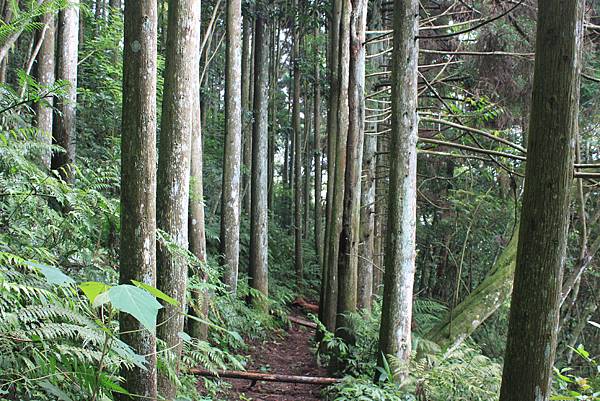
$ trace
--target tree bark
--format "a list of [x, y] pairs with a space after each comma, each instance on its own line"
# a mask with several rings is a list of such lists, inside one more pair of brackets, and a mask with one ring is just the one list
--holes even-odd
[[256, 78], [252, 73], [252, 69], [251, 65], [254, 57], [252, 50], [254, 46], [251, 45], [251, 29], [254, 23], [254, 19], [248, 11], [243, 17], [242, 50], [242, 79], [241, 83], [242, 103], [242, 136], [243, 152], [242, 156], [243, 160], [242, 183], [243, 196], [242, 201], [243, 209], [249, 216], [250, 212], [251, 196], [250, 192], [251, 182], [252, 146], [253, 125], [251, 113], [252, 109], [253, 98], [251, 95], [251, 81]]
[[342, 77], [340, 71], [340, 62], [342, 45], [341, 30], [343, 23], [349, 24], [349, 13], [344, 14], [345, 18], [342, 17], [345, 6], [345, 0], [335, 0], [333, 4], [332, 23], [330, 34], [330, 104], [328, 118], [328, 160], [327, 208], [323, 270], [323, 279], [321, 291], [321, 312], [320, 319], [329, 331], [334, 331], [336, 326], [338, 280], [337, 269], [337, 263], [339, 240], [339, 224], [338, 219], [334, 217], [334, 213], [336, 198], [336, 189], [342, 194], [342, 187], [338, 181], [343, 178], [345, 167], [345, 157], [338, 157], [338, 148], [344, 155], [345, 149], [345, 136], [347, 132], [339, 130], [340, 108], [340, 103], [345, 97], [347, 106], [347, 80], [344, 95], [340, 95], [342, 88]]
[[52, 169], [59, 171], [64, 180], [71, 181], [73, 177], [72, 165], [75, 161], [76, 149], [76, 113], [77, 91], [77, 82], [79, 11], [79, 0], [72, 0], [69, 7], [59, 12], [58, 31], [58, 36], [56, 80], [65, 80], [70, 84], [63, 99], [57, 98], [55, 104], [57, 112], [54, 117], [53, 135], [55, 143], [63, 148], [66, 152], [58, 152], [52, 155]]
[[[168, 12], [167, 51], [165, 68], [157, 185], [157, 226], [166, 233], [171, 241], [182, 249], [188, 249], [188, 220], [189, 206], [191, 142], [193, 130], [197, 127], [199, 96], [200, 3], [195, 0], [177, 0], [170, 2]], [[160, 242], [157, 251], [158, 269], [158, 288], [178, 301], [179, 305], [164, 304], [159, 313], [158, 337], [165, 342], [165, 346], [179, 358], [182, 349], [181, 340], [178, 333], [183, 331], [186, 306], [186, 292], [188, 273], [187, 257], [167, 248], [167, 244]], [[159, 372], [158, 379], [159, 393], [168, 399], [174, 399], [177, 391], [175, 384], [163, 373]]]
[[[123, 89], [121, 155], [121, 239], [119, 279], [120, 284], [131, 284], [131, 280], [136, 280], [151, 286], [156, 287], [156, 109], [157, 9], [155, 0], [142, 0], [134, 3], [130, 1], [125, 2], [124, 21]], [[142, 327], [140, 323], [129, 314], [121, 313], [119, 317], [119, 326], [122, 340], [131, 346], [137, 354], [146, 356], [146, 369], [132, 368], [123, 368], [120, 374], [125, 378], [124, 387], [136, 397], [120, 394], [116, 398], [122, 401], [133, 401], [139, 396], [152, 400], [157, 398], [156, 340], [154, 335]]]
[[335, 378], [304, 376], [283, 375], [267, 373], [242, 371], [223, 371], [213, 372], [203, 369], [191, 369], [190, 373], [197, 376], [214, 377], [219, 377], [241, 379], [245, 379], [253, 381], [262, 381], [277, 382], [292, 383], [305, 384], [326, 385], [339, 383], [342, 379]]
[[452, 352], [497, 310], [511, 294], [516, 260], [517, 242], [518, 242], [516, 232], [512, 239], [499, 256], [490, 273], [475, 289], [426, 335], [427, 339], [436, 343], [447, 353]]
[[314, 33], [314, 46], [313, 50], [315, 58], [314, 65], [313, 115], [314, 135], [313, 139], [314, 145], [314, 165], [315, 170], [314, 193], [314, 227], [315, 249], [317, 257], [317, 261], [322, 268], [323, 261], [323, 240], [322, 217], [322, 170], [321, 157], [322, 153], [321, 132], [321, 99], [320, 64], [319, 49], [317, 41], [319, 36], [319, 28], [315, 28]]
[[276, 146], [277, 120], [277, 100], [276, 96], [278, 89], [280, 48], [279, 39], [280, 27], [278, 21], [274, 23], [278, 26], [273, 28], [272, 55], [270, 62], [271, 63], [270, 102], [270, 126], [268, 150], [269, 155], [268, 174], [268, 202], [269, 210], [273, 208], [274, 192], [275, 160]]
[[364, 147], [362, 173], [363, 177], [361, 192], [360, 241], [359, 239], [360, 251], [358, 259], [358, 280], [357, 305], [359, 309], [370, 311], [373, 293], [374, 257], [375, 217], [375, 193], [377, 135], [367, 134], [364, 140]]
[[220, 233], [221, 251], [225, 268], [224, 283], [228, 285], [231, 292], [235, 295], [237, 288], [238, 266], [239, 262], [240, 188], [241, 138], [242, 123], [241, 104], [241, 31], [241, 0], [227, 0], [226, 78], [225, 99], [225, 143], [223, 169], [221, 212], [221, 228]]
[[300, 116], [301, 77], [300, 68], [300, 50], [299, 13], [298, 0], [294, 0], [294, 5], [293, 40], [293, 90], [292, 113], [292, 127], [294, 134], [294, 194], [294, 213], [295, 265], [297, 285], [301, 288], [303, 280], [303, 270], [302, 227], [302, 145], [302, 134]]
[[341, 62], [348, 62], [348, 125], [346, 151], [346, 167], [345, 171], [342, 219], [339, 243], [338, 275], [339, 277], [336, 328], [342, 335], [350, 335], [343, 328], [348, 327], [347, 314], [356, 310], [357, 304], [359, 224], [360, 216], [361, 182], [362, 155], [363, 150], [365, 113], [364, 94], [365, 72], [365, 36], [367, 12], [367, 0], [352, 0], [350, 5], [351, 9], [349, 25], [349, 51], [348, 58], [342, 57]]
[[[189, 238], [189, 249], [200, 261], [201, 265], [196, 273], [201, 283], [206, 280], [205, 272], [207, 259], [205, 221], [203, 166], [203, 134], [202, 119], [207, 110], [202, 110], [202, 103], [200, 97], [202, 82], [198, 81], [192, 83], [199, 85], [193, 90], [198, 94], [193, 97], [194, 104], [190, 162], [190, 188], [188, 224]], [[203, 320], [208, 320], [209, 295], [208, 291], [193, 290], [191, 296], [191, 312]], [[190, 335], [196, 338], [206, 340], [208, 336], [208, 325], [193, 319], [189, 319]], [[201, 54], [198, 52], [198, 59], [192, 62], [199, 67]]]
[[384, 288], [382, 314], [379, 338], [379, 366], [383, 366], [383, 358], [392, 355], [402, 364], [394, 374], [396, 380], [403, 381], [407, 376], [407, 365], [412, 351], [411, 342], [412, 303], [415, 266], [416, 199], [417, 195], [416, 177], [417, 157], [416, 148], [418, 133], [417, 100], [418, 28], [419, 4], [417, 0], [395, 0], [393, 17], [394, 25], [394, 44], [392, 56], [392, 99], [389, 190], [385, 258]]
[[[53, 13], [47, 13], [41, 18], [41, 23], [45, 25], [45, 33], [42, 38], [40, 34], [37, 39], [42, 41], [38, 54], [35, 67], [37, 79], [40, 85], [45, 86], [50, 86], [54, 84], [55, 78], [55, 19]], [[47, 145], [41, 160], [44, 167], [50, 168], [51, 164], [51, 151], [50, 146], [52, 142], [53, 112], [53, 98], [49, 97], [43, 102], [39, 102], [34, 105], [36, 127], [40, 133], [40, 138], [41, 142]]]
[[579, 100], [580, 49], [583, 31], [582, 4], [576, 0], [551, 0], [539, 4], [533, 89], [523, 201], [515, 275], [500, 401], [546, 401], [551, 394], [551, 377], [556, 349], [563, 270], [566, 255], [570, 194], [573, 181], [573, 167], [575, 151], [575, 131]]
[[[251, 229], [249, 274], [251, 287], [259, 291], [266, 297], [268, 296], [268, 181], [267, 175], [268, 171], [268, 106], [269, 102], [268, 95], [269, 86], [268, 73], [268, 59], [269, 35], [263, 7], [257, 6], [255, 37], [254, 71], [255, 75], [254, 106], [254, 121], [252, 135], [252, 174], [251, 197]], [[262, 300], [253, 300], [255, 305], [267, 311], [268, 304]]]

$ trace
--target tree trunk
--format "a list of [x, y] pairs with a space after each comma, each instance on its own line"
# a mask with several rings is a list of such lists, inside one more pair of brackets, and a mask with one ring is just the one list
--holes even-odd
[[271, 60], [271, 65], [270, 100], [269, 107], [270, 105], [269, 116], [270, 120], [269, 129], [269, 163], [268, 182], [269, 191], [268, 195], [269, 209], [270, 211], [273, 207], [275, 172], [275, 161], [276, 143], [277, 139], [276, 135], [277, 131], [277, 98], [276, 96], [278, 87], [279, 75], [279, 23], [277, 21], [277, 28], [273, 27], [273, 33]]
[[[156, 287], [156, 113], [157, 8], [155, 0], [143, 0], [134, 3], [130, 2], [125, 3], [124, 18], [123, 92], [121, 150], [121, 239], [119, 279], [120, 284], [131, 284], [131, 279]], [[132, 401], [140, 397], [154, 401], [157, 396], [156, 340], [154, 334], [143, 328], [139, 322], [127, 313], [120, 313], [119, 320], [121, 339], [132, 347], [136, 353], [146, 357], [146, 369], [134, 368], [123, 368], [120, 373], [124, 378], [124, 387], [136, 397], [120, 394], [116, 398], [122, 401]]]
[[[255, 37], [254, 71], [255, 75], [254, 106], [254, 121], [252, 135], [252, 174], [251, 197], [251, 229], [249, 274], [251, 287], [259, 291], [266, 297], [268, 296], [268, 190], [267, 164], [268, 148], [268, 92], [269, 88], [268, 75], [268, 67], [269, 35], [265, 18], [262, 14], [265, 10], [261, 6], [257, 11]], [[262, 300], [252, 300], [255, 304], [267, 311], [268, 304]]]
[[[190, 189], [188, 225], [189, 233], [189, 249], [198, 259], [202, 263], [197, 273], [201, 282], [206, 280], [205, 272], [207, 259], [206, 244], [204, 197], [203, 182], [203, 134], [202, 119], [207, 110], [202, 110], [202, 103], [200, 96], [202, 83], [198, 81], [198, 86], [194, 91], [199, 94], [193, 97], [194, 105], [194, 112], [191, 143], [190, 168]], [[208, 317], [209, 295], [207, 291], [192, 290], [191, 312], [205, 321]], [[191, 335], [196, 338], [206, 340], [208, 335], [208, 325], [190, 318], [189, 323]], [[194, 66], [200, 63], [198, 54], [198, 62], [194, 61]]]
[[[50, 86], [54, 84], [55, 76], [55, 19], [53, 13], [47, 13], [42, 18], [40, 22], [46, 26], [43, 38], [38, 34], [38, 40], [42, 40], [41, 46], [39, 50], [35, 67], [37, 80], [41, 86]], [[48, 146], [44, 151], [42, 158], [42, 163], [46, 168], [50, 168], [51, 164], [51, 151], [50, 146], [52, 142], [53, 112], [53, 97], [48, 97], [43, 102], [39, 102], [34, 105], [36, 127], [40, 132], [40, 138], [41, 142]]]
[[551, 376], [555, 357], [564, 261], [566, 257], [567, 234], [569, 221], [569, 205], [573, 176], [575, 129], [579, 100], [580, 47], [582, 39], [583, 23], [581, 2], [576, 0], [550, 0], [539, 4], [533, 90], [522, 213], [519, 231], [519, 240], [500, 401], [546, 401], [551, 394]]
[[302, 237], [302, 150], [302, 136], [300, 116], [301, 77], [300, 70], [300, 50], [299, 13], [298, 0], [294, 0], [293, 42], [293, 85], [292, 120], [292, 127], [294, 134], [294, 202], [294, 226], [295, 248], [295, 267], [297, 284], [301, 287], [303, 280], [303, 260]]
[[[345, 139], [347, 131], [339, 130], [340, 118], [340, 102], [345, 98], [347, 114], [347, 79], [345, 83], [345, 93], [341, 96], [342, 86], [342, 76], [340, 72], [340, 63], [342, 44], [341, 33], [342, 23], [349, 24], [349, 11], [342, 17], [346, 0], [335, 0], [333, 4], [332, 24], [330, 34], [330, 103], [328, 119], [328, 159], [327, 210], [323, 270], [323, 279], [321, 291], [321, 314], [320, 319], [329, 331], [334, 331], [336, 326], [338, 280], [337, 271], [337, 261], [339, 241], [339, 222], [334, 213], [336, 198], [336, 193], [341, 194], [344, 188], [339, 181], [343, 180], [345, 167]], [[343, 156], [338, 157], [338, 148]], [[349, 37], [346, 43], [349, 49]]]
[[415, 269], [416, 200], [417, 196], [416, 175], [417, 160], [416, 147], [418, 132], [417, 98], [418, 30], [419, 2], [416, 0], [394, 0], [394, 44], [392, 56], [392, 100], [389, 191], [385, 257], [384, 290], [381, 323], [379, 338], [379, 366], [383, 366], [383, 357], [394, 356], [402, 365], [394, 374], [396, 380], [402, 381], [408, 376], [407, 366], [411, 353], [411, 331], [413, 288]]
[[69, 86], [63, 99], [57, 98], [55, 104], [57, 112], [54, 117], [53, 136], [56, 143], [66, 151], [53, 154], [52, 159], [52, 169], [59, 171], [64, 180], [70, 181], [73, 177], [72, 165], [75, 161], [76, 143], [76, 113], [77, 91], [78, 36], [79, 22], [79, 0], [72, 0], [69, 7], [59, 12], [58, 33], [58, 51], [56, 55], [57, 59], [56, 80], [64, 80], [68, 82]]
[[[157, 185], [157, 226], [166, 233], [171, 241], [182, 249], [188, 249], [188, 220], [189, 206], [191, 142], [193, 130], [197, 127], [199, 96], [200, 3], [195, 0], [177, 0], [170, 3], [168, 14], [167, 50], [164, 77], [161, 130]], [[165, 342], [165, 346], [178, 358], [182, 348], [179, 334], [184, 328], [184, 312], [186, 308], [186, 290], [188, 274], [188, 266], [186, 257], [168, 248], [167, 244], [160, 242], [157, 250], [158, 270], [157, 288], [178, 301], [179, 305], [164, 304], [159, 313], [158, 337]], [[176, 387], [164, 373], [159, 372], [158, 381], [159, 393], [168, 399], [175, 399]]]
[[313, 123], [314, 127], [314, 135], [313, 139], [314, 145], [314, 164], [315, 168], [314, 197], [314, 229], [315, 249], [318, 263], [322, 268], [323, 248], [322, 211], [321, 199], [322, 185], [322, 177], [321, 154], [322, 149], [321, 138], [321, 99], [320, 64], [319, 49], [317, 41], [319, 34], [319, 28], [315, 28], [314, 33], [314, 47], [313, 51], [315, 56], [314, 75]]
[[363, 179], [361, 193], [360, 239], [360, 251], [358, 261], [358, 281], [357, 304], [358, 308], [369, 311], [371, 306], [373, 291], [374, 239], [375, 235], [375, 189], [377, 136], [372, 134], [366, 134], [364, 141], [363, 166]]
[[[361, 176], [364, 131], [365, 109], [364, 91], [365, 75], [365, 36], [367, 12], [367, 0], [351, 0], [351, 14], [349, 26], [349, 46], [348, 69], [349, 73], [348, 88], [348, 125], [346, 151], [346, 165], [344, 183], [343, 207], [339, 249], [338, 272], [339, 277], [336, 327], [338, 331], [348, 326], [347, 313], [355, 311], [357, 306], [358, 252], [360, 220]], [[340, 62], [345, 62], [347, 58], [342, 58]]]
[[517, 245], [517, 234], [515, 233], [509, 243], [504, 249], [498, 258], [489, 274], [475, 289], [426, 335], [427, 339], [436, 343], [447, 353], [452, 352], [497, 310], [511, 294], [515, 268]]
[[276, 22], [277, 28], [273, 28], [272, 52], [272, 56], [270, 61], [271, 65], [270, 100], [270, 128], [268, 150], [268, 156], [269, 160], [268, 169], [268, 206], [270, 211], [273, 207], [274, 193], [275, 160], [276, 146], [276, 135], [278, 131], [277, 126], [277, 100], [276, 95], [278, 91], [278, 83], [279, 61], [280, 52], [279, 37], [280, 28], [278, 22]]
[[228, 0], [227, 4], [226, 77], [225, 100], [225, 146], [224, 153], [221, 210], [221, 228], [220, 233], [221, 251], [225, 268], [224, 283], [228, 285], [234, 295], [237, 289], [238, 265], [239, 261], [240, 191], [241, 137], [242, 124], [241, 103], [241, 31], [241, 0]]
[[250, 203], [251, 196], [250, 192], [251, 180], [252, 146], [252, 139], [253, 125], [251, 113], [253, 100], [250, 89], [251, 81], [256, 78], [252, 73], [251, 65], [253, 57], [251, 41], [251, 28], [254, 22], [254, 18], [248, 12], [243, 16], [242, 51], [242, 79], [241, 83], [242, 103], [242, 132], [243, 136], [242, 141], [243, 147], [242, 192], [242, 201], [243, 209], [249, 216], [250, 212]]

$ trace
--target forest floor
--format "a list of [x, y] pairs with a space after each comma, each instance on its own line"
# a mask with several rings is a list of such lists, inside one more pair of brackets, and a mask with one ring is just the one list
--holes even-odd
[[[262, 342], [250, 343], [248, 355], [250, 360], [247, 370], [278, 374], [323, 377], [328, 376], [326, 369], [318, 366], [314, 353], [311, 349], [311, 341], [315, 330], [292, 323], [289, 330], [275, 333], [273, 338]], [[253, 387], [250, 380], [226, 379], [232, 386], [228, 394], [228, 400], [234, 401], [320, 401], [320, 393], [322, 386], [307, 384], [279, 383], [271, 382], [257, 382]], [[306, 318], [296, 311], [291, 315]]]

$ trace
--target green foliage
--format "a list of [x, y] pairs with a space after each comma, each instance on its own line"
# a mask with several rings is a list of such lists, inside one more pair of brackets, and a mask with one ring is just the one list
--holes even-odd
[[560, 369], [554, 368], [554, 383], [555, 395], [551, 396], [551, 400], [585, 400], [596, 401], [600, 400], [600, 364], [598, 364], [597, 358], [593, 358], [581, 343], [577, 348], [571, 349], [586, 365], [586, 369], [590, 377], [583, 376], [572, 368], [568, 367]]
[[[385, 358], [385, 368], [377, 367], [379, 316], [381, 312], [380, 304], [376, 302], [371, 314], [358, 313], [349, 315], [350, 327], [355, 340], [353, 344], [347, 344], [329, 332], [321, 325], [319, 329], [324, 333], [323, 339], [318, 346], [321, 361], [329, 361], [335, 357], [335, 366], [340, 367], [340, 372], [350, 376], [345, 380], [327, 391], [329, 399], [336, 401], [356, 399], [373, 400], [420, 400], [439, 401], [452, 400], [487, 401], [495, 399], [499, 391], [501, 371], [500, 365], [487, 358], [474, 346], [463, 345], [451, 354], [444, 356], [436, 345], [421, 338], [446, 311], [445, 307], [433, 301], [416, 299], [414, 309], [414, 319], [417, 327], [413, 335], [413, 356], [409, 370], [410, 376], [400, 387], [392, 383], [395, 368], [400, 364], [391, 357]], [[374, 378], [378, 378], [377, 383], [373, 383]]]
[[131, 348], [117, 338], [117, 327], [111, 317], [112, 311], [104, 307], [92, 308], [79, 294], [73, 280], [53, 267], [31, 262], [9, 253], [0, 252], [0, 352], [0, 395], [16, 394], [24, 398], [44, 400], [62, 399], [66, 400], [86, 398], [95, 395], [100, 399], [106, 399], [114, 392], [124, 392], [119, 384], [118, 369], [122, 366], [135, 366], [144, 367], [145, 362], [143, 357], [135, 354]]

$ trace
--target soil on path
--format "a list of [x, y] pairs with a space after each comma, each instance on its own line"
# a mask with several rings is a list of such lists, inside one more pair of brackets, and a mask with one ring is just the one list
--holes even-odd
[[[328, 376], [326, 370], [318, 366], [314, 354], [310, 348], [310, 342], [315, 330], [292, 323], [291, 327], [288, 331], [277, 334], [263, 342], [250, 344], [249, 352], [251, 359], [247, 370], [289, 375], [296, 375], [320, 377]], [[245, 400], [260, 401], [320, 401], [320, 393], [322, 386], [306, 384], [263, 382], [256, 382], [253, 386], [250, 380], [224, 379], [234, 387], [229, 391], [228, 400], [235, 401]]]

